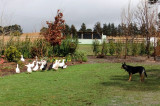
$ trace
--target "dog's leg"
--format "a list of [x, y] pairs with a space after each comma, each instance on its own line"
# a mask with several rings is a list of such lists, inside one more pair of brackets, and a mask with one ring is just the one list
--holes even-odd
[[130, 72], [129, 76], [129, 80], [127, 81], [131, 81], [132, 75]]
[[144, 80], [144, 73], [142, 73], [144, 72], [140, 73], [140, 81], [143, 82]]

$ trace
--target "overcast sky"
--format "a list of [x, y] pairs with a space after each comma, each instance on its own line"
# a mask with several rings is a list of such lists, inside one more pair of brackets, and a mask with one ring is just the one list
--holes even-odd
[[[54, 21], [54, 18], [56, 15], [57, 10], [59, 9], [63, 12], [65, 21], [66, 20], [67, 25], [72, 25], [72, 24], [76, 26], [76, 27], [78, 31], [83, 22], [84, 23], [86, 24], [87, 28], [89, 28], [93, 29], [94, 26], [96, 22], [101, 22], [101, 24], [108, 23], [112, 23], [119, 24], [121, 21], [121, 12], [123, 8], [127, 7], [128, 3], [129, 0], [0, 0], [0, 17], [3, 16], [2, 20], [0, 22], [1, 25], [14, 24], [22, 25], [21, 26], [22, 28], [24, 33], [27, 32], [39, 32], [41, 27], [46, 25], [46, 21]], [[131, 0], [132, 4], [133, 8], [140, 0]]]

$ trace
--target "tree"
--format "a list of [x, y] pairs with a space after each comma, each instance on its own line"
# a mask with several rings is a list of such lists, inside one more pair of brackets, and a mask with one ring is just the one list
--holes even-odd
[[47, 31], [44, 35], [44, 37], [46, 40], [47, 41], [54, 47], [56, 45], [61, 45], [61, 43], [64, 38], [62, 34], [62, 30], [66, 29], [65, 28], [65, 22], [64, 24], [65, 20], [63, 18], [63, 13], [59, 11], [58, 9], [57, 14], [55, 18], [55, 21], [53, 22], [47, 22], [49, 21], [46, 22], [48, 26], [48, 30]]
[[70, 29], [71, 33], [73, 36], [74, 37], [78, 36], [77, 35], [77, 30], [73, 24], [72, 24]]
[[92, 29], [86, 29], [86, 32], [92, 32]]
[[64, 35], [70, 35], [71, 33], [71, 29], [69, 25], [65, 24], [65, 29], [63, 31]]
[[108, 28], [107, 24], [103, 24], [103, 33], [104, 35], [108, 35]]
[[[139, 4], [137, 8], [137, 10], [135, 14], [137, 21], [137, 22], [139, 25], [141, 29], [142, 35], [146, 37], [147, 43], [146, 50], [148, 58], [150, 57], [150, 37], [154, 35], [152, 35], [153, 33], [153, 29], [154, 31], [153, 26], [154, 28], [157, 22], [157, 16], [158, 18], [157, 14], [158, 15], [156, 7], [152, 7], [151, 9], [150, 5], [149, 5], [147, 0], [142, 0]], [[155, 0], [151, 0], [153, 1]]]
[[125, 57], [124, 57], [126, 60], [127, 54], [128, 40], [128, 36], [131, 35], [131, 27], [130, 26], [133, 20], [133, 10], [132, 12], [130, 5], [130, 1], [128, 5], [127, 12], [124, 8], [121, 15], [122, 23], [123, 33], [126, 39], [125, 48]]
[[94, 25], [94, 32], [96, 32], [100, 35], [101, 35], [103, 30], [102, 29], [101, 24], [102, 23], [98, 22]]
[[82, 23], [81, 27], [79, 31], [82, 32], [86, 32], [86, 27], [85, 23]]
[[46, 27], [42, 27], [40, 30], [40, 34], [42, 35], [46, 33], [47, 33], [48, 28]]

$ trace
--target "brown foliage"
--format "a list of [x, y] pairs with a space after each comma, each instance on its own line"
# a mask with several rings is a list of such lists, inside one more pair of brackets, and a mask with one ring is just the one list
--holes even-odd
[[65, 21], [63, 18], [63, 13], [58, 10], [57, 13], [57, 17], [56, 15], [55, 20], [52, 24], [52, 22], [47, 22], [49, 21], [46, 22], [48, 26], [48, 30], [47, 31], [44, 35], [45, 39], [53, 46], [56, 45], [60, 45], [62, 40], [63, 39], [64, 39], [62, 32], [63, 29], [64, 31], [65, 27], [65, 23], [64, 25]]

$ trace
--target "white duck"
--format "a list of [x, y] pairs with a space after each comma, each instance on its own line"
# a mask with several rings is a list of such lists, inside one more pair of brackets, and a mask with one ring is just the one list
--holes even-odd
[[62, 67], [63, 69], [67, 68], [67, 65], [65, 65]]
[[60, 64], [59, 62], [59, 67], [63, 68], [64, 64], [65, 65], [64, 61], [66, 60], [64, 58], [63, 60]]
[[44, 64], [45, 63], [41, 62], [40, 70], [42, 70], [43, 67], [44, 69]]
[[20, 70], [17, 63], [16, 72], [16, 73], [20, 73]]
[[54, 63], [52, 68], [56, 70], [58, 70], [59, 65], [60, 61], [61, 60], [56, 60], [55, 65]]
[[37, 61], [33, 61], [31, 65], [31, 68], [34, 67], [34, 63]]
[[39, 68], [38, 64], [40, 63], [38, 62], [36, 62], [36, 65], [33, 69], [33, 71], [37, 71]]
[[21, 59], [20, 59], [23, 63], [25, 61], [23, 57], [23, 55], [21, 55]]
[[55, 60], [55, 62], [52, 67], [53, 68], [55, 68], [56, 64], [57, 66], [58, 60]]
[[31, 64], [29, 63], [28, 65], [24, 65], [27, 67], [27, 71], [28, 73], [32, 73]]

